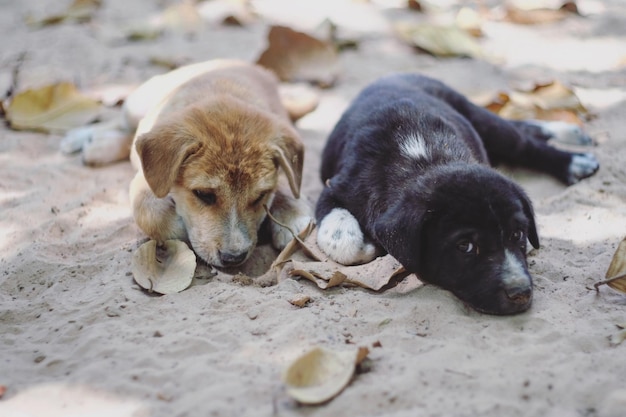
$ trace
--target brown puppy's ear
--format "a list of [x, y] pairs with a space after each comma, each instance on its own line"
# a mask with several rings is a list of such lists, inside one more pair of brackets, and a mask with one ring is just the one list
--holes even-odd
[[181, 133], [183, 129], [171, 124], [152, 127], [151, 131], [142, 135], [137, 138], [135, 146], [142, 165], [144, 176], [153, 193], [160, 199], [166, 196], [175, 182], [182, 164], [188, 157], [199, 149], [200, 143], [192, 137]]
[[281, 168], [285, 171], [289, 184], [291, 190], [295, 198], [299, 198], [300, 194], [300, 189], [302, 178], [304, 155], [304, 147], [296, 131], [291, 126], [283, 126], [280, 135], [272, 141], [272, 147], [275, 152], [275, 156]]

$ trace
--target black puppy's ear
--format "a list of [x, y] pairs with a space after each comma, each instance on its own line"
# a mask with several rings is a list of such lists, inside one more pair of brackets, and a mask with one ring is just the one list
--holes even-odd
[[518, 195], [522, 203], [524, 213], [527, 218], [529, 222], [528, 238], [532, 246], [536, 249], [540, 248], [540, 244], [537, 230], [534, 216], [534, 212], [531, 201], [528, 197], [522, 190], [518, 190]]
[[423, 224], [427, 213], [426, 209], [422, 206], [408, 205], [404, 201], [400, 201], [390, 208], [377, 219], [374, 226], [374, 232], [377, 242], [391, 255], [395, 258], [410, 272], [416, 272], [419, 270]]

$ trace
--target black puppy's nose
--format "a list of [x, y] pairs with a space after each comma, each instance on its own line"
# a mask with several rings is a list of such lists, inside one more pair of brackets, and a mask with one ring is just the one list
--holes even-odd
[[231, 266], [235, 266], [241, 263], [247, 258], [248, 252], [246, 251], [240, 253], [226, 252], [219, 251], [219, 256], [222, 263], [225, 267]]
[[530, 302], [532, 295], [532, 286], [513, 286], [515, 287], [505, 288], [506, 295], [513, 303], [520, 305], [524, 305]]

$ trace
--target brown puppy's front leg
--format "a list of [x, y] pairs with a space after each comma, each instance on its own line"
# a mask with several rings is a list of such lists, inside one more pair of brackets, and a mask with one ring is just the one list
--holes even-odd
[[187, 240], [187, 233], [181, 218], [177, 215], [174, 201], [168, 196], [161, 198], [156, 197], [151, 190], [141, 171], [139, 170], [130, 185], [130, 199], [134, 218], [138, 226], [152, 239], [162, 244], [164, 241], [172, 239]]

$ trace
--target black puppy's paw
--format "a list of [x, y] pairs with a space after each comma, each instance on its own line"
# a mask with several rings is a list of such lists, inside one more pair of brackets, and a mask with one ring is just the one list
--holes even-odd
[[374, 259], [377, 255], [377, 247], [366, 239], [355, 217], [348, 210], [341, 208], [334, 208], [331, 212], [324, 217], [320, 223], [317, 235], [317, 243], [320, 249], [334, 261], [344, 265], [350, 265], [366, 263]]
[[567, 181], [569, 185], [575, 184], [576, 183], [583, 179], [591, 176], [597, 172], [599, 168], [599, 163], [593, 154], [587, 153], [582, 153], [578, 154], [572, 154], [571, 161], [568, 168], [568, 174]]
[[593, 139], [584, 132], [578, 125], [559, 121], [534, 121], [533, 123], [540, 127], [543, 134], [547, 137], [561, 143], [574, 145], [589, 146], [594, 144]]

